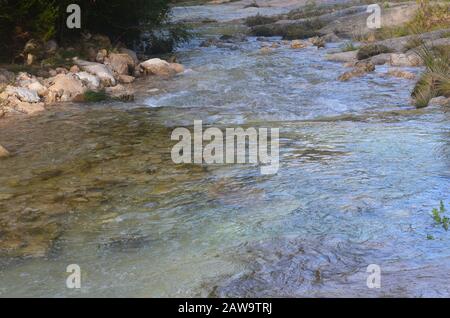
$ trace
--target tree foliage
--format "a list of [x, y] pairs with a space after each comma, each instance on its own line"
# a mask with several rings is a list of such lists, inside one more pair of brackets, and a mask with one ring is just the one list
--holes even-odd
[[[83, 32], [97, 33], [109, 36], [113, 42], [118, 41], [130, 45], [135, 44], [143, 34], [152, 33], [168, 22], [170, 10], [167, 0], [43, 0], [0, 0], [0, 50], [2, 55], [10, 56], [22, 49], [25, 42], [30, 39], [47, 40], [54, 38], [61, 42], [67, 42], [77, 37]], [[69, 4], [77, 4], [81, 6], [82, 28], [70, 30], [66, 27], [66, 20], [68, 16], [66, 9]], [[172, 26], [167, 33], [169, 37], [176, 34], [171, 34]], [[176, 35], [173, 41], [177, 40]]]

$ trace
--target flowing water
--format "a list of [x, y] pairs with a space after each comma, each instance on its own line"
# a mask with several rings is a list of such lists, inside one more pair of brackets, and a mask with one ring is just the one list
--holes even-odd
[[[261, 42], [254, 38], [222, 48], [202, 48], [198, 45], [204, 35], [215, 28], [208, 26], [199, 30], [199, 37], [179, 51], [179, 58], [189, 70], [173, 79], [145, 79], [140, 82], [137, 102], [130, 104], [115, 103], [59, 106], [39, 116], [0, 122], [0, 143], [12, 151], [13, 156], [0, 161], [0, 296], [100, 297], [113, 296], [153, 297], [178, 296], [450, 296], [447, 276], [450, 272], [450, 234], [435, 224], [429, 213], [441, 201], [450, 204], [450, 113], [440, 106], [417, 111], [410, 106], [409, 93], [414, 81], [384, 76], [387, 67], [381, 66], [372, 74], [346, 82], [335, 80], [345, 69], [341, 64], [326, 61], [323, 56], [340, 44], [330, 44], [325, 51], [311, 47], [295, 51], [284, 45], [268, 54], [260, 53]], [[280, 128], [280, 171], [275, 175], [262, 175], [257, 165], [175, 165], [171, 159], [171, 133], [175, 127], [192, 125], [199, 118], [206, 126], [231, 127], [244, 126]], [[66, 289], [66, 266], [78, 263], [82, 272], [82, 289]], [[378, 264], [382, 271], [382, 289], [368, 289], [366, 268], [369, 264]]]

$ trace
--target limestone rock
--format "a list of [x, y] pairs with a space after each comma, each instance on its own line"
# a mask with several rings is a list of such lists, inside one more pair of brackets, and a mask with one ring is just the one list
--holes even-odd
[[135, 78], [135, 77], [128, 75], [119, 75], [118, 77], [118, 81], [121, 83], [125, 84], [129, 84], [133, 82], [134, 82]]
[[9, 96], [13, 96], [17, 97], [20, 101], [30, 103], [37, 103], [41, 100], [37, 92], [30, 89], [25, 88], [21, 87], [7, 86], [7, 87], [5, 91]]
[[100, 80], [98, 77], [87, 72], [79, 72], [75, 74], [77, 78], [81, 80], [83, 84], [92, 90], [96, 90], [100, 88], [101, 85]]
[[355, 50], [356, 51], [341, 52], [337, 53], [329, 54], [326, 55], [326, 59], [329, 61], [340, 62], [353, 62], [357, 60], [356, 55], [357, 57], [357, 51]]
[[75, 62], [81, 69], [98, 77], [103, 85], [106, 86], [115, 86], [116, 82], [116, 81], [111, 70], [105, 65], [98, 63], [86, 61], [78, 59], [76, 59]]
[[307, 44], [305, 42], [298, 40], [293, 40], [291, 43], [290, 47], [293, 49], [301, 49], [307, 47]]
[[137, 65], [139, 64], [139, 60], [136, 53], [132, 50], [125, 48], [120, 48], [119, 51], [122, 54], [126, 54], [132, 58], [134, 62], [135, 65]]
[[130, 89], [120, 84], [113, 87], [109, 87], [105, 89], [105, 93], [107, 93], [110, 97], [123, 101], [133, 101], [134, 99], [134, 92]]
[[411, 80], [415, 79], [416, 75], [410, 72], [397, 69], [391, 69], [387, 72], [387, 76], [388, 75], [395, 77], [407, 79]]
[[54, 95], [57, 100], [64, 102], [71, 101], [75, 97], [80, 94], [82, 94], [86, 91], [86, 87], [84, 87], [82, 81], [76, 76], [72, 74], [60, 74], [50, 80], [51, 84], [52, 84], [49, 88], [49, 92], [55, 94], [48, 98], [51, 100]]
[[167, 76], [174, 75], [175, 73], [170, 64], [166, 61], [162, 60], [158, 58], [153, 58], [141, 63], [140, 65], [144, 71], [144, 72], [148, 74], [153, 75]]
[[413, 53], [408, 53], [404, 54], [398, 53], [394, 53], [390, 55], [390, 65], [393, 66], [403, 67], [414, 66], [419, 66], [423, 63], [421, 59], [417, 54]]
[[111, 53], [107, 59], [105, 59], [105, 64], [109, 65], [115, 74], [119, 75], [128, 75], [133, 72], [135, 65], [135, 63], [133, 59], [127, 54], [123, 54]]

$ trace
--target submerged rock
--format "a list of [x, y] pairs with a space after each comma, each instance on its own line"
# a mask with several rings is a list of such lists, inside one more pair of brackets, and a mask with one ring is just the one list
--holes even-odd
[[0, 158], [4, 158], [9, 156], [10, 154], [8, 150], [6, 149], [1, 145], [0, 146]]
[[110, 97], [123, 101], [133, 101], [134, 99], [134, 91], [120, 84], [118, 85], [113, 87], [109, 87], [105, 89], [105, 91]]
[[299, 49], [306, 48], [308, 46], [305, 42], [298, 40], [293, 40], [291, 43], [290, 47], [293, 49]]
[[347, 81], [352, 78], [357, 77], [363, 76], [364, 75], [375, 70], [375, 66], [372, 62], [366, 61], [362, 62], [360, 62], [356, 63], [355, 67], [353, 70], [346, 72], [340, 76], [339, 75], [338, 80], [343, 81]]
[[415, 79], [416, 75], [410, 72], [397, 69], [391, 69], [385, 74], [395, 77], [402, 78], [411, 80]]

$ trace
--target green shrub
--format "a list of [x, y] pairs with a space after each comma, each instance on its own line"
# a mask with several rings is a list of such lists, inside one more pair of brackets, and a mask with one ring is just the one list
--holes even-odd
[[426, 69], [415, 86], [411, 94], [417, 108], [426, 107], [429, 102], [433, 97], [440, 96], [450, 97], [450, 46], [438, 46], [430, 48], [423, 46], [416, 51], [423, 61]]
[[357, 54], [357, 59], [360, 60], [366, 59], [371, 57], [377, 55], [384, 53], [389, 53], [393, 51], [387, 47], [383, 45], [377, 44], [370, 44], [360, 48]]

